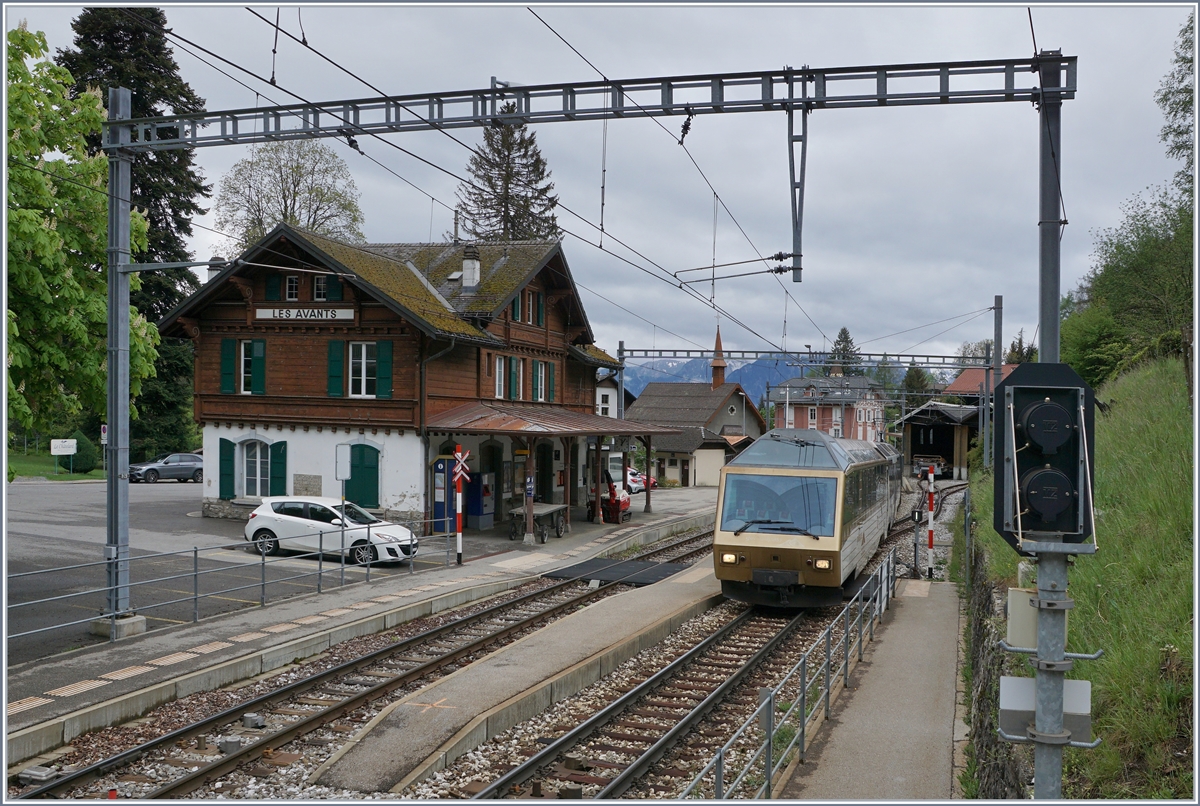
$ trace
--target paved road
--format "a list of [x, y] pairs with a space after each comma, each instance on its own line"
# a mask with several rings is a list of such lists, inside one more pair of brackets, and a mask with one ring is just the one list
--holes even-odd
[[[273, 558], [266, 563], [245, 545], [242, 521], [199, 517], [203, 486], [191, 483], [130, 484], [131, 601], [152, 629], [206, 617], [317, 589], [318, 561], [310, 557]], [[7, 635], [18, 635], [53, 625], [91, 618], [105, 611], [105, 593], [101, 591], [21, 608], [20, 603], [102, 589], [106, 583], [102, 549], [106, 541], [106, 485], [101, 482], [18, 481], [7, 485]], [[7, 663], [11, 665], [107, 640], [90, 634], [86, 623], [7, 640]], [[414, 569], [406, 563], [373, 566], [371, 575], [409, 574], [455, 561], [454, 538], [425, 537]], [[657, 491], [651, 495], [656, 515], [690, 512], [716, 500], [715, 487]], [[463, 536], [464, 561], [521, 547], [508, 539], [505, 524], [489, 533], [469, 532]], [[348, 567], [327, 558], [320, 564], [322, 585], [330, 586], [362, 580], [365, 569]], [[644, 495], [633, 495], [632, 508], [635, 521], [643, 518]], [[196, 585], [200, 594], [217, 594], [192, 601]], [[50, 573], [12, 578], [36, 570]], [[575, 508], [573, 518], [581, 520], [584, 512]], [[202, 573], [193, 580], [194, 566]]]

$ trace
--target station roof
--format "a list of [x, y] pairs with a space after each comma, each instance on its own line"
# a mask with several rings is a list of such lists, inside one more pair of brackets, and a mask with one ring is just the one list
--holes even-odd
[[905, 423], [922, 425], [941, 424], [948, 424], [959, 425], [974, 421], [978, 415], [978, 408], [974, 406], [947, 403], [939, 401], [929, 401], [896, 421], [894, 425], [901, 425]]
[[426, 426], [431, 433], [450, 434], [536, 436], [666, 436], [680, 433], [677, 428], [601, 416], [550, 405], [500, 402], [483, 402], [463, 405], [432, 416]]

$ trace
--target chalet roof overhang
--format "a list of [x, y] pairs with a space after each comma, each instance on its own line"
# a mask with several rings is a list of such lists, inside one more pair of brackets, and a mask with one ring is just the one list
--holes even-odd
[[489, 402], [466, 404], [433, 416], [427, 423], [427, 430], [432, 434], [505, 435], [524, 437], [615, 436], [667, 436], [679, 434], [680, 429], [601, 416], [549, 405]]
[[622, 367], [620, 362], [592, 344], [579, 346], [571, 343], [568, 347], [568, 354], [588, 366], [598, 368], [618, 370]]
[[429, 337], [492, 346], [504, 344], [501, 339], [464, 320], [437, 300], [436, 294], [428, 290], [414, 274], [406, 289], [381, 287], [381, 280], [390, 274], [408, 281], [412, 272], [408, 266], [380, 255], [294, 228], [282, 222], [241, 254], [216, 276], [165, 316], [158, 324], [160, 332], [168, 336], [180, 319], [205, 306], [224, 292], [230, 279], [266, 265], [277, 265], [284, 270], [297, 268], [279, 260], [304, 262], [299, 258], [272, 247], [283, 241], [295, 247], [332, 274], [376, 299]]

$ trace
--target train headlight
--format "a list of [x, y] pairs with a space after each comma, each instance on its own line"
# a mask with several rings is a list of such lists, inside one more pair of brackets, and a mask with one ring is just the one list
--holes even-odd
[[832, 566], [831, 560], [826, 558], [822, 558], [814, 560], [814, 568], [817, 570], [826, 571], [831, 570]]
[[721, 556], [721, 561], [726, 564], [737, 564], [737, 555], [734, 553], [723, 553]]

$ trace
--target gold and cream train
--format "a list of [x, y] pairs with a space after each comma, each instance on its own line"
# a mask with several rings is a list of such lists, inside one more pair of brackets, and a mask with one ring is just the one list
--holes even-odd
[[775, 429], [761, 437], [721, 469], [714, 536], [714, 570], [726, 597], [754, 604], [789, 608], [833, 606], [852, 595], [865, 581], [864, 569], [888, 531], [899, 505], [902, 470], [900, 454], [888, 444], [836, 438], [815, 430]]

